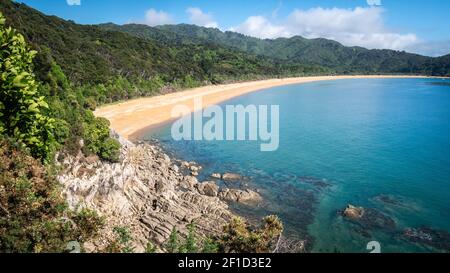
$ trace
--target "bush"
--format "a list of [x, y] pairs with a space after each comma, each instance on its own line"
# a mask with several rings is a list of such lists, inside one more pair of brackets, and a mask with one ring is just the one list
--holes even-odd
[[166, 250], [170, 253], [177, 253], [179, 250], [179, 243], [178, 232], [175, 226], [174, 226], [172, 230], [168, 240], [165, 245]]
[[195, 232], [196, 228], [196, 227], [194, 223], [191, 223], [187, 225], [188, 230], [188, 234], [186, 239], [183, 244], [179, 247], [179, 252], [182, 253], [197, 253], [198, 251], [197, 240]]
[[94, 118], [90, 113], [87, 117], [87, 120], [84, 124], [84, 136], [83, 136], [85, 143], [88, 152], [96, 154], [100, 156], [100, 158], [113, 162], [119, 161], [120, 151], [120, 143], [116, 140], [109, 137], [109, 121], [104, 118]]
[[115, 238], [113, 238], [105, 249], [104, 252], [111, 253], [132, 253], [134, 252], [134, 248], [131, 243], [132, 239], [128, 229], [125, 227], [118, 226], [113, 228], [113, 230], [115, 234]]
[[69, 211], [65, 202], [60, 193], [59, 185], [54, 176], [50, 174], [40, 161], [33, 158], [16, 143], [9, 140], [0, 139], [0, 252], [63, 252], [70, 241], [76, 241], [81, 244], [94, 236], [102, 225], [102, 221], [93, 213], [87, 210], [83, 210], [79, 213]]
[[117, 162], [119, 161], [121, 144], [116, 139], [108, 138], [102, 144], [100, 148], [100, 153], [99, 155], [102, 159], [107, 160], [111, 162]]
[[283, 225], [277, 216], [272, 215], [264, 218], [262, 226], [256, 229], [251, 228], [242, 218], [234, 218], [229, 224], [224, 227], [223, 233], [217, 240], [219, 252], [232, 253], [263, 253], [270, 252], [272, 247], [274, 247], [274, 240], [281, 235], [283, 229]]
[[55, 140], [60, 144], [64, 144], [67, 138], [69, 138], [70, 134], [70, 127], [68, 123], [64, 120], [60, 119], [55, 119], [53, 132]]
[[33, 73], [32, 64], [36, 52], [29, 49], [22, 35], [18, 34], [14, 29], [5, 27], [5, 19], [0, 12], [0, 106], [0, 133], [12, 137], [30, 149], [32, 155], [45, 161], [49, 156], [53, 142], [52, 130], [54, 121], [47, 116], [42, 112], [49, 107], [38, 91], [39, 86], [36, 81]]

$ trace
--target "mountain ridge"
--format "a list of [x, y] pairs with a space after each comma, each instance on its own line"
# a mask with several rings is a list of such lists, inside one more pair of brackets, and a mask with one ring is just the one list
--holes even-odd
[[0, 4], [0, 10], [7, 17], [7, 24], [19, 30], [38, 53], [35, 63], [36, 73], [42, 81], [48, 81], [47, 74], [56, 63], [73, 84], [104, 84], [119, 78], [124, 78], [131, 82], [154, 81], [159, 86], [174, 85], [182, 88], [199, 86], [209, 83], [213, 84], [256, 79], [317, 75], [392, 74], [450, 76], [450, 58], [446, 56], [435, 58], [388, 50], [369, 50], [359, 47], [346, 47], [335, 41], [321, 38], [315, 39], [308, 39], [298, 36], [290, 38], [260, 39], [233, 32], [228, 32], [185, 24], [150, 27], [145, 25], [133, 24], [120, 26], [111, 23], [95, 25], [82, 25], [54, 16], [47, 15], [24, 4], [3, 0]]
[[385, 49], [368, 49], [357, 46], [345, 46], [338, 42], [333, 40], [322, 38], [308, 39], [301, 36], [294, 36], [289, 38], [261, 39], [234, 32], [202, 27], [188, 24], [168, 25], [153, 27], [140, 24], [127, 24], [122, 26], [109, 23], [98, 25], [105, 29], [120, 31], [144, 38], [156, 40], [162, 36], [165, 41], [182, 44], [195, 44], [208, 43], [226, 47], [251, 54], [268, 57], [290, 63], [300, 63], [310, 65], [317, 65], [332, 69], [337, 73], [345, 74], [358, 72], [367, 73], [374, 73], [378, 72], [387, 73], [425, 74], [430, 75], [449, 75], [449, 68], [448, 64], [442, 71], [437, 63], [446, 59], [446, 55], [439, 57], [430, 57], [408, 52]]

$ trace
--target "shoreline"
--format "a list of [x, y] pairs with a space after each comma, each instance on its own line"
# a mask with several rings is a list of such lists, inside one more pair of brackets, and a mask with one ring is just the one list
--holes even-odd
[[194, 110], [193, 100], [197, 97], [202, 97], [203, 104], [203, 108], [213, 105], [221, 103], [236, 97], [270, 88], [288, 85], [333, 80], [358, 79], [378, 79], [427, 78], [444, 79], [444, 77], [420, 76], [372, 75], [357, 75], [353, 76], [319, 76], [288, 78], [253, 81], [220, 85], [212, 85], [189, 89], [168, 94], [139, 98], [123, 102], [102, 106], [94, 111], [95, 116], [103, 117], [109, 120], [111, 124], [110, 127], [126, 139], [131, 140], [137, 140], [141, 138], [143, 134], [153, 129], [159, 128], [177, 119], [171, 116], [171, 111], [174, 106], [182, 104], [188, 106], [191, 112]]

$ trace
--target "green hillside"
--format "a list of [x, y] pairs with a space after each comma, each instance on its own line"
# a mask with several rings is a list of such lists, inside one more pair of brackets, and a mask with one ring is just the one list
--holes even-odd
[[[118, 77], [123, 77], [133, 82], [144, 80], [151, 80], [158, 76], [164, 83], [178, 83], [191, 85], [194, 80], [197, 85], [206, 82], [224, 82], [234, 80], [243, 80], [252, 78], [286, 76], [307, 73], [320, 73], [321, 70], [306, 66], [281, 63], [269, 58], [264, 58], [212, 44], [168, 45], [163, 38], [166, 34], [160, 35], [161, 39], [153, 40], [138, 38], [149, 34], [131, 35], [117, 31], [109, 31], [102, 27], [93, 25], [80, 25], [52, 16], [47, 16], [23, 4], [16, 4], [9, 1], [1, 1], [0, 9], [7, 19], [7, 23], [21, 32], [39, 53], [36, 63], [39, 77], [45, 80], [45, 75], [49, 69], [53, 60], [57, 63], [72, 82], [77, 83], [103, 83]], [[156, 31], [154, 35], [159, 36]]]
[[251, 54], [269, 57], [290, 64], [319, 65], [339, 74], [374, 74], [379, 73], [412, 74], [437, 75], [441, 76], [450, 74], [448, 58], [433, 58], [405, 52], [390, 50], [370, 50], [360, 47], [346, 47], [335, 41], [324, 39], [307, 39], [297, 36], [291, 38], [265, 39], [260, 39], [233, 32], [223, 32], [217, 29], [207, 28], [185, 24], [154, 27], [132, 24], [121, 26], [110, 24], [103, 24], [102, 28], [110, 30], [117, 30], [140, 37], [156, 41], [162, 41], [167, 44], [179, 44], [183, 45], [196, 44], [212, 44], [226, 47]]

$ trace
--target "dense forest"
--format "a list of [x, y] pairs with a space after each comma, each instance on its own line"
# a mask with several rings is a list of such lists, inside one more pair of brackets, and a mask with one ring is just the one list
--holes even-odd
[[161, 41], [168, 45], [187, 45], [210, 44], [225, 47], [249, 54], [272, 58], [286, 64], [300, 64], [323, 67], [327, 71], [338, 74], [417, 74], [441, 76], [450, 75], [449, 55], [437, 58], [428, 57], [401, 51], [387, 50], [370, 50], [360, 47], [346, 47], [335, 41], [324, 39], [308, 39], [298, 36], [290, 38], [266, 39], [260, 39], [229, 31], [223, 32], [217, 29], [208, 28], [185, 24], [150, 27], [145, 25], [131, 24], [121, 26], [109, 23], [101, 25], [105, 30], [116, 30], [131, 34], [137, 37], [144, 38], [155, 41]]
[[109, 31], [99, 26], [92, 26], [80, 25], [54, 17], [45, 15], [22, 4], [16, 4], [9, 1], [2, 1], [0, 8], [8, 19], [8, 24], [19, 30], [39, 53], [36, 61], [39, 77], [43, 80], [53, 61], [57, 63], [72, 82], [79, 84], [93, 84], [104, 83], [122, 77], [134, 83], [145, 81], [154, 82], [157, 86], [160, 82], [189, 87], [193, 85], [222, 82], [233, 80], [243, 80], [252, 78], [286, 76], [307, 73], [311, 74], [325, 72], [318, 68], [296, 64], [287, 64], [268, 58], [264, 58], [212, 44], [170, 45], [147, 39], [143, 39], [118, 31]]

